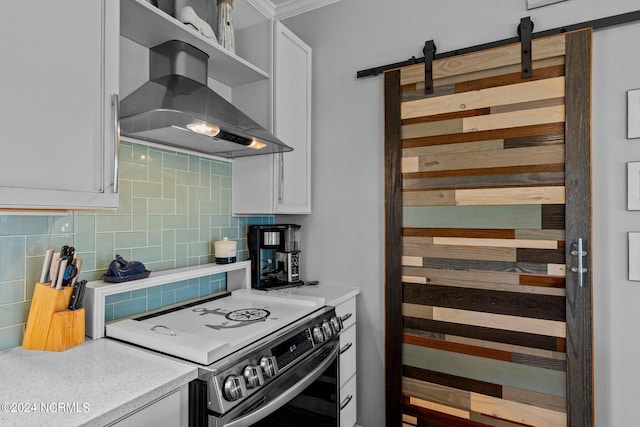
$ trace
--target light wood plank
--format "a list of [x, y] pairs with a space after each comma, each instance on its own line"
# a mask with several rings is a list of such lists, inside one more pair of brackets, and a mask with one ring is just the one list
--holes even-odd
[[476, 228], [501, 229], [534, 229], [541, 228], [541, 205], [515, 205], [513, 206], [410, 206], [402, 208], [402, 225], [406, 228]]
[[546, 99], [535, 101], [514, 104], [504, 105], [497, 106], [491, 107], [491, 114], [496, 114], [509, 112], [514, 111], [518, 111], [535, 109], [548, 107], [555, 106], [564, 105], [565, 101], [564, 98], [554, 98], [550, 99]]
[[404, 253], [408, 254], [402, 256], [402, 265], [405, 266], [409, 266], [422, 267], [423, 263], [422, 256], [410, 256], [412, 255], [404, 251]]
[[[455, 190], [454, 197], [456, 205], [507, 205], [530, 204], [565, 204], [565, 186], [548, 186], [546, 187], [529, 187], [507, 188], [469, 189], [465, 189]], [[417, 197], [412, 198], [411, 202], [415, 203], [426, 202], [432, 199], [423, 195], [423, 198]], [[425, 191], [423, 193], [429, 193]]]
[[[440, 59], [433, 62], [433, 79], [440, 79], [456, 75], [461, 75], [494, 68], [498, 68], [521, 63], [520, 45], [518, 43], [463, 55]], [[537, 38], [532, 41], [532, 60], [535, 61], [547, 58], [565, 56], [565, 35]], [[400, 84], [404, 85], [424, 81], [424, 64], [400, 68]]]
[[471, 393], [471, 410], [477, 412], [500, 418], [502, 418], [528, 425], [561, 427], [567, 425], [567, 418], [566, 413], [554, 411], [547, 409], [501, 399], [475, 393]]
[[451, 352], [408, 344], [402, 344], [402, 364], [491, 383], [498, 384], [564, 397], [566, 393], [566, 375], [562, 372], [515, 364], [508, 362]]
[[405, 414], [402, 414], [402, 419], [403, 423], [408, 423], [415, 426], [417, 423], [417, 418], [413, 416]]
[[415, 157], [427, 155], [432, 155], [456, 153], [461, 153], [482, 151], [499, 150], [504, 148], [504, 139], [496, 139], [494, 140], [478, 141], [453, 144], [448, 144], [410, 148], [406, 148], [402, 150], [403, 157]]
[[421, 318], [426, 319], [433, 319], [433, 306], [418, 305], [420, 304], [402, 303], [402, 315], [404, 316]]
[[457, 245], [468, 246], [491, 247], [522, 248], [545, 249], [558, 249], [558, 242], [551, 240], [531, 240], [509, 239], [495, 239], [473, 238], [441, 237], [433, 237], [433, 245]]
[[403, 267], [402, 274], [407, 276], [424, 277], [431, 281], [444, 280], [460, 280], [501, 284], [501, 283], [515, 285], [519, 285], [521, 276], [517, 273], [505, 272], [495, 272], [487, 271], [483, 272], [475, 271], [448, 270], [413, 267]]
[[410, 397], [410, 402], [412, 405], [421, 407], [435, 411], [448, 414], [457, 417], [465, 419], [469, 419], [470, 415], [468, 411], [465, 411], [439, 404], [423, 400], [412, 397]]
[[401, 118], [406, 119], [483, 108], [523, 103], [564, 97], [565, 77], [557, 77], [541, 80], [533, 81], [511, 85], [501, 86], [469, 92], [458, 93], [449, 95], [406, 102], [401, 104]]
[[[469, 259], [495, 261], [516, 262], [516, 252], [515, 248], [480, 247], [457, 245], [435, 245], [422, 243], [422, 238], [403, 237], [403, 253], [414, 258], [421, 257], [438, 258]], [[409, 265], [418, 266], [415, 263]]]
[[464, 119], [452, 119], [448, 120], [444, 120], [431, 122], [403, 125], [401, 129], [401, 135], [402, 139], [408, 139], [433, 136], [462, 133], [463, 131]]
[[[482, 70], [461, 75], [450, 76], [434, 80], [434, 87], [447, 86], [453, 84], [465, 83], [484, 79], [502, 76], [516, 73], [521, 74], [521, 65], [519, 64]], [[533, 67], [534, 70], [550, 67], [564, 65], [564, 56], [559, 56], [533, 61]], [[416, 83], [416, 88], [424, 90], [424, 81]], [[422, 76], [422, 80], [424, 80], [424, 76]]]
[[418, 171], [422, 172], [456, 170], [479, 169], [520, 166], [559, 164], [564, 163], [564, 155], [565, 151], [563, 145], [553, 145], [549, 146], [541, 146], [518, 148], [503, 150], [436, 155], [419, 157]]
[[490, 328], [528, 333], [566, 338], [566, 326], [565, 322], [505, 315], [447, 308], [443, 307], [433, 307], [433, 320]]
[[403, 192], [402, 199], [403, 206], [454, 206], [457, 204], [454, 190], [434, 190], [430, 191], [415, 191]]
[[547, 229], [543, 230], [515, 230], [515, 239], [546, 240], [552, 240], [565, 241], [565, 230], [558, 230]]
[[408, 283], [425, 284], [427, 283], [425, 277], [402, 275], [401, 278], [402, 282]]
[[401, 160], [401, 172], [404, 173], [418, 172], [419, 170], [419, 157], [403, 157]]
[[[510, 128], [531, 126], [545, 124], [565, 122], [565, 110], [564, 105], [560, 106], [548, 107], [537, 109], [479, 116], [469, 117], [462, 119], [463, 123], [463, 133]], [[444, 132], [444, 128], [442, 133], [438, 135], [455, 132]]]
[[564, 277], [566, 277], [566, 265], [564, 264], [548, 264], [547, 267], [547, 274], [551, 276]]

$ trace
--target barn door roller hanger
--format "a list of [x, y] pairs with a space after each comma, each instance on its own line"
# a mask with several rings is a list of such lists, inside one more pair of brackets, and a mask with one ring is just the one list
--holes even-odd
[[[435, 60], [507, 45], [519, 42], [523, 43], [522, 55], [523, 77], [532, 77], [525, 74], [525, 68], [529, 69], [526, 74], [532, 73], [531, 58], [531, 40], [544, 37], [590, 28], [597, 30], [633, 22], [640, 21], [640, 10], [621, 14], [556, 28], [533, 33], [533, 22], [528, 18], [522, 18], [518, 27], [519, 36], [438, 54], [435, 53], [435, 43], [432, 51], [427, 49], [427, 44], [434, 41], [426, 42], [423, 52], [425, 57], [420, 58], [412, 57], [408, 60], [357, 71], [357, 78], [380, 75], [385, 71], [425, 62], [425, 82], [427, 82], [427, 64], [429, 60], [428, 54], [432, 53], [431, 61]], [[525, 49], [525, 40], [530, 47]], [[429, 93], [433, 93], [433, 84], [431, 88]], [[428, 84], [425, 84], [425, 91], [427, 91]], [[524, 49], [529, 50], [526, 54]]]

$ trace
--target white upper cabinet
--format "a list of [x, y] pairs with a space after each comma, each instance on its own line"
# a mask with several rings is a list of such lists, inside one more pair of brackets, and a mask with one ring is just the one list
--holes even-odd
[[3, 3], [0, 18], [0, 42], [3, 59], [2, 71], [3, 87], [0, 102], [0, 124], [3, 152], [0, 158], [0, 208], [17, 209], [64, 209], [118, 207], [118, 196], [114, 189], [118, 138], [116, 109], [118, 88], [119, 2], [111, 0], [61, 0], [55, 1], [21, 0]]
[[238, 214], [311, 214], [311, 87], [312, 55], [311, 48], [279, 22], [275, 22], [273, 42], [272, 109], [273, 133], [280, 139], [295, 150], [286, 153], [235, 159], [233, 167], [233, 213]]

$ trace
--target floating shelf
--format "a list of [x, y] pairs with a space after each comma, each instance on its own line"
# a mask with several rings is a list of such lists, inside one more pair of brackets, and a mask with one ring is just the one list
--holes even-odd
[[110, 295], [147, 288], [220, 273], [227, 273], [227, 290], [235, 290], [250, 287], [250, 279], [251, 265], [250, 260], [228, 264], [207, 264], [203, 265], [156, 272], [152, 272], [148, 278], [119, 283], [108, 283], [101, 280], [88, 282], [84, 299], [84, 307], [86, 311], [85, 325], [86, 335], [95, 339], [103, 337], [105, 325], [105, 298]]
[[183, 24], [160, 9], [142, 0], [121, 0], [120, 7], [120, 34], [125, 37], [148, 48], [156, 46], [170, 40], [180, 40], [192, 45], [209, 55], [208, 76], [228, 86], [233, 87], [270, 78], [269, 74], [235, 54], [225, 49], [215, 41], [207, 39], [193, 29]]

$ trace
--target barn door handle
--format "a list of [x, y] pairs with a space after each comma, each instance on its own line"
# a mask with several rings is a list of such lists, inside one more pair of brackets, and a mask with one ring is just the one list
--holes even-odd
[[579, 238], [577, 244], [573, 242], [572, 246], [571, 255], [577, 257], [578, 265], [577, 267], [572, 267], [571, 271], [578, 274], [580, 287], [583, 287], [583, 279], [584, 273], [588, 272], [587, 268], [583, 268], [583, 257], [587, 256], [587, 252], [583, 250], [583, 242], [582, 238]]

